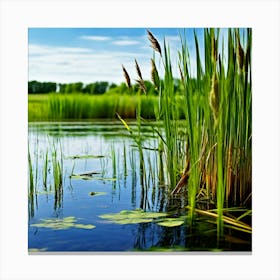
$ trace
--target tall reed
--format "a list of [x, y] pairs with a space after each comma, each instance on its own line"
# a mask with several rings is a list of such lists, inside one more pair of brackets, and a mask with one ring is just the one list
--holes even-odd
[[[250, 201], [251, 193], [251, 164], [252, 119], [251, 62], [252, 34], [251, 29], [231, 29], [223, 30], [223, 34], [227, 33], [227, 41], [222, 37], [220, 29], [203, 29], [204, 61], [201, 60], [200, 46], [201, 42], [195, 29], [193, 35], [195, 48], [196, 62], [195, 66], [196, 74], [192, 73], [193, 66], [191, 62], [189, 49], [184, 34], [181, 35], [181, 49], [178, 55], [183, 100], [185, 105], [183, 108], [185, 120], [182, 125], [179, 121], [181, 117], [178, 103], [174, 88], [173, 68], [171, 64], [170, 51], [165, 40], [163, 46], [163, 52], [160, 44], [154, 35], [148, 30], [148, 38], [154, 51], [152, 62], [152, 72], [151, 79], [154, 83], [159, 93], [159, 107], [155, 114], [157, 119], [163, 121], [163, 132], [159, 129], [156, 130], [163, 145], [163, 153], [160, 158], [159, 163], [167, 167], [159, 170], [166, 170], [168, 182], [172, 194], [178, 194], [186, 185], [188, 194], [188, 206], [191, 223], [195, 216], [196, 209], [202, 200], [209, 202], [208, 207], [217, 209], [217, 229], [218, 237], [223, 234], [223, 212], [225, 207], [244, 206], [251, 207]], [[159, 55], [158, 59], [164, 68], [164, 76], [160, 82], [156, 65], [155, 53]], [[186, 132], [183, 138], [179, 138], [181, 128]]]

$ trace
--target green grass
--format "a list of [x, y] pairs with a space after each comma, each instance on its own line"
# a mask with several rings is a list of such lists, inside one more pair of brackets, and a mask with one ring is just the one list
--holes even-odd
[[[251, 29], [244, 30], [243, 35], [239, 29], [228, 29], [228, 39], [220, 44], [220, 29], [204, 29], [204, 62], [202, 64], [198, 38], [194, 30], [194, 40], [196, 52], [196, 76], [190, 75], [192, 67], [190, 60], [188, 47], [183, 34], [181, 37], [182, 47], [178, 54], [179, 68], [181, 75], [181, 85], [183, 96], [175, 95], [173, 72], [168, 45], [164, 40], [163, 53], [157, 40], [148, 30], [148, 37], [155, 52], [152, 61], [152, 79], [159, 92], [159, 106], [156, 110], [156, 119], [163, 121], [164, 131], [158, 133], [163, 145], [162, 157], [166, 166], [169, 188], [173, 193], [182, 190], [185, 184], [188, 195], [188, 206], [190, 219], [192, 223], [195, 216], [196, 208], [202, 200], [210, 202], [217, 210], [217, 227], [218, 237], [223, 234], [223, 207], [242, 206], [251, 207], [248, 199], [251, 195], [252, 187], [251, 181], [252, 155], [251, 151], [252, 131], [252, 104], [251, 59], [252, 37]], [[164, 75], [161, 83], [156, 84], [157, 71], [156, 67], [157, 63], [164, 66]], [[178, 120], [183, 116], [185, 120], [183, 128], [186, 132], [184, 139], [180, 137]], [[179, 108], [179, 104], [185, 105]], [[178, 98], [182, 98], [180, 103]]]
[[95, 96], [78, 93], [74, 94], [58, 94], [55, 93], [46, 95], [41, 94], [28, 96], [28, 117], [29, 121], [42, 121], [59, 120], [90, 119], [115, 118], [117, 111], [123, 118], [136, 119], [138, 105], [141, 106], [141, 117], [148, 119], [155, 119], [155, 110], [157, 110], [158, 104], [158, 98], [155, 96], [147, 96], [143, 95], [139, 96], [123, 95], [101, 95]]
[[[196, 53], [195, 61], [196, 75], [191, 74], [193, 67], [189, 55], [189, 47], [186, 42], [184, 34], [181, 35], [181, 49], [178, 53], [179, 70], [181, 74], [180, 89], [180, 94], [174, 90], [176, 80], [173, 76], [173, 69], [178, 65], [172, 65], [168, 43], [164, 42], [162, 51], [160, 45], [150, 32], [148, 36], [154, 51], [152, 62], [152, 79], [158, 92], [158, 96], [145, 95], [140, 89], [136, 95], [107, 95], [93, 96], [82, 94], [51, 94], [47, 96], [29, 96], [29, 120], [57, 120], [107, 118], [114, 118], [118, 116], [126, 128], [130, 130], [125, 119], [137, 119], [138, 129], [132, 136], [137, 145], [140, 159], [141, 179], [151, 178], [148, 174], [151, 164], [145, 165], [142, 143], [141, 126], [142, 119], [155, 119], [162, 122], [163, 130], [156, 123], [153, 128], [159, 138], [158, 167], [158, 179], [168, 185], [170, 194], [186, 191], [188, 196], [188, 202], [189, 220], [193, 223], [203, 200], [205, 210], [217, 209], [215, 217], [217, 225], [218, 237], [222, 235], [225, 218], [222, 209], [232, 207], [244, 207], [250, 210], [251, 206], [250, 198], [252, 191], [252, 99], [251, 64], [252, 34], [251, 29], [246, 29], [243, 34], [240, 29], [228, 29], [227, 43], [220, 35], [219, 29], [204, 29], [204, 56], [200, 52], [199, 42], [195, 30], [193, 36]], [[160, 82], [157, 76], [157, 65], [164, 66], [164, 74]], [[129, 158], [133, 161], [133, 153]], [[139, 74], [140, 69], [135, 68]]]

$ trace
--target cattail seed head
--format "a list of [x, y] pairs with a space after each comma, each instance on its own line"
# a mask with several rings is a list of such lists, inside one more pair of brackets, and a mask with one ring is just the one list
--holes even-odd
[[138, 77], [142, 80], [143, 80], [139, 65], [138, 64], [136, 58], [135, 60], [135, 64]]
[[159, 89], [160, 85], [160, 81], [157, 69], [155, 63], [154, 59], [151, 59], [152, 70], [151, 71], [151, 79], [156, 89]]
[[147, 30], [148, 36], [149, 41], [151, 42], [151, 46], [155, 51], [159, 52], [160, 55], [162, 55], [161, 52], [161, 48], [159, 42], [157, 40], [149, 30]]
[[131, 83], [130, 78], [124, 66], [122, 65], [123, 72], [126, 82], [128, 88], [132, 87], [131, 86]]
[[136, 59], [135, 60], [135, 64], [138, 77], [139, 78], [135, 81], [139, 84], [141, 90], [145, 93], [146, 93], [146, 87], [144, 83], [144, 81], [142, 77], [141, 71]]

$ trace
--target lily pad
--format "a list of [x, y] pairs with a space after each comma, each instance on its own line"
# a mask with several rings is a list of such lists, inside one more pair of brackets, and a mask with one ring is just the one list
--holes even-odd
[[183, 221], [181, 217], [177, 218], [167, 218], [157, 223], [158, 225], [166, 227], [173, 227], [182, 226], [180, 225], [184, 224], [184, 219]]
[[164, 213], [150, 212], [145, 212], [141, 209], [137, 209], [135, 210], [123, 210], [118, 213], [106, 214], [105, 214], [98, 216], [101, 218], [106, 219], [118, 224], [129, 224], [148, 223], [154, 221], [154, 219], [165, 217], [168, 214]]
[[85, 225], [76, 223], [77, 221], [77, 219], [75, 217], [71, 216], [60, 219], [53, 218], [47, 219], [41, 219], [42, 223], [32, 224], [31, 225], [32, 227], [47, 228], [58, 230], [62, 230], [72, 228], [77, 228], [90, 229], [95, 228], [95, 226], [90, 224]]

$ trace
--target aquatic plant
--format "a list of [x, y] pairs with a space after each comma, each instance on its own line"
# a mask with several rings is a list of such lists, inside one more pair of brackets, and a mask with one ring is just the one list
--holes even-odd
[[[217, 208], [217, 227], [218, 237], [223, 234], [224, 217], [223, 212], [224, 207], [244, 205], [250, 208], [251, 188], [251, 150], [252, 126], [251, 105], [252, 101], [251, 80], [251, 54], [252, 34], [251, 29], [227, 29], [227, 42], [220, 43], [220, 29], [206, 28], [204, 32], [204, 63], [202, 63], [199, 42], [197, 34], [194, 29], [194, 37], [196, 57], [196, 75], [191, 74], [192, 67], [189, 56], [189, 52], [185, 37], [181, 34], [181, 49], [178, 55], [183, 101], [185, 102], [184, 111], [185, 121], [183, 125], [185, 133], [183, 137], [179, 137], [179, 127], [183, 127], [178, 121], [181, 117], [177, 101], [178, 95], [175, 90], [169, 47], [164, 39], [163, 49], [156, 37], [148, 30], [148, 38], [154, 51], [159, 54], [159, 61], [164, 67], [164, 76], [161, 84], [158, 74], [155, 58], [152, 59], [151, 79], [154, 83], [159, 93], [159, 107], [155, 114], [158, 121], [163, 120], [163, 131], [154, 128], [162, 142], [163, 152], [158, 155], [162, 158], [159, 162], [164, 164], [170, 192], [174, 195], [180, 193], [186, 185], [188, 194], [189, 215], [191, 224], [195, 216], [196, 206], [203, 199], [209, 201], [212, 206]], [[139, 81], [141, 77], [138, 72]]]
[[118, 213], [106, 214], [105, 214], [98, 216], [103, 219], [106, 219], [117, 224], [121, 224], [123, 225], [130, 224], [134, 224], [149, 223], [154, 222], [158, 224], [159, 226], [168, 227], [175, 227], [184, 224], [185, 218], [184, 216], [175, 218], [170, 217], [169, 218], [167, 213], [157, 212], [146, 212], [141, 209], [137, 209], [133, 210], [123, 210]]
[[37, 223], [31, 224], [31, 227], [44, 228], [48, 228], [56, 230], [64, 230], [72, 228], [85, 229], [90, 229], [88, 230], [95, 228], [96, 226], [89, 224], [84, 224], [76, 223], [78, 219], [73, 216], [69, 216], [67, 217], [62, 218], [58, 218], [40, 219], [41, 223]]

